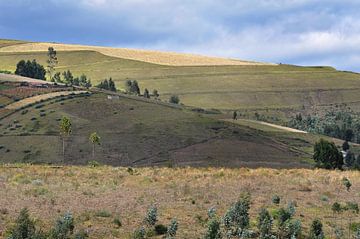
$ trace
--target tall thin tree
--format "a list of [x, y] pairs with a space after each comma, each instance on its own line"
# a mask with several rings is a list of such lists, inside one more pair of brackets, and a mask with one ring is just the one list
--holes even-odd
[[52, 81], [54, 80], [53, 77], [56, 65], [58, 64], [57, 54], [56, 49], [55, 51], [53, 47], [49, 47], [48, 50], [47, 57], [48, 55], [47, 66], [47, 71], [49, 74], [51, 82]]
[[62, 138], [63, 146], [63, 156], [65, 160], [65, 138], [69, 136], [71, 134], [72, 130], [72, 125], [70, 119], [64, 116], [61, 120], [60, 123], [60, 134]]
[[95, 156], [95, 147], [96, 143], [98, 145], [100, 145], [100, 138], [96, 132], [92, 132], [94, 133], [91, 133], [89, 139], [93, 146], [93, 159]]

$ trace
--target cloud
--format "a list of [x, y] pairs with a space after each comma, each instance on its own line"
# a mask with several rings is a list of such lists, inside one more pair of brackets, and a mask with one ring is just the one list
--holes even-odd
[[56, 41], [61, 42], [155, 49], [197, 53], [261, 61], [311, 65], [330, 64], [341, 69], [355, 70], [360, 71], [358, 67], [360, 52], [360, 21], [358, 17], [360, 2], [356, 0], [256, 0], [226, 0], [222, 1], [210, 0], [83, 0], [76, 1], [68, 0], [1, 0], [0, 6], [3, 10], [0, 19], [1, 37], [24, 39], [39, 41]]

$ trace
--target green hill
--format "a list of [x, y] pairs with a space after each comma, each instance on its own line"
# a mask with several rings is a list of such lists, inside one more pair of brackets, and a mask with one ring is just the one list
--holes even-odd
[[[91, 51], [84, 46], [64, 48], [65, 45], [58, 45], [67, 51], [58, 51], [59, 64], [56, 70], [61, 72], [69, 69], [76, 75], [85, 74], [90, 77], [95, 84], [108, 77], [112, 77], [119, 88], [123, 87], [126, 80], [131, 79], [138, 80], [142, 92], [146, 88], [150, 90], [157, 89], [162, 99], [167, 100], [171, 94], [175, 94], [179, 96], [182, 103], [186, 105], [210, 109], [231, 110], [240, 110], [244, 115], [253, 116], [255, 112], [271, 117], [276, 121], [283, 122], [288, 120], [289, 116], [300, 111], [306, 113], [313, 113], [335, 104], [346, 104], [358, 111], [358, 103], [360, 99], [358, 92], [360, 88], [360, 75], [356, 73], [338, 71], [330, 67], [304, 67], [288, 65], [220, 65], [198, 66], [178, 66], [162, 65], [110, 56], [102, 54], [95, 48]], [[33, 46], [29, 47], [15, 48], [21, 44], [4, 52], [0, 49], [0, 69], [14, 71], [16, 63], [22, 59], [35, 59], [46, 66], [46, 52], [41, 51], [44, 47], [38, 49]], [[112, 50], [116, 52], [114, 48], [107, 48], [106, 54]], [[17, 52], [24, 49], [29, 52]]]

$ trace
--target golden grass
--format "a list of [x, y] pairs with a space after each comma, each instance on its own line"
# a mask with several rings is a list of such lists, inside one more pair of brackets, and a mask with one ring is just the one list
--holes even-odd
[[31, 97], [26, 98], [10, 104], [4, 107], [6, 108], [4, 109], [13, 110], [19, 109], [28, 105], [31, 104], [45, 100], [61, 96], [65, 96], [73, 94], [79, 94], [86, 93], [89, 91], [58, 91], [60, 92], [55, 92], [44, 94], [39, 95]]
[[[322, 221], [328, 238], [334, 238], [333, 229], [335, 224], [346, 227], [348, 221], [345, 213], [336, 219], [331, 210], [331, 206], [335, 201], [344, 202], [359, 202], [360, 180], [360, 172], [348, 171], [344, 172], [336, 171], [296, 169], [292, 170], [260, 169], [217, 169], [213, 168], [205, 169], [183, 168], [179, 169], [159, 168], [137, 168], [132, 176], [125, 168], [103, 167], [94, 168], [70, 166], [58, 168], [53, 168], [45, 166], [34, 166], [22, 165], [18, 167], [0, 166], [0, 206], [8, 210], [9, 214], [1, 215], [3, 219], [0, 223], [0, 232], [10, 225], [21, 208], [28, 207], [32, 215], [39, 219], [39, 223], [45, 227], [49, 227], [60, 214], [69, 211], [74, 212], [78, 228], [85, 228], [90, 231], [90, 238], [130, 238], [131, 232], [140, 225], [147, 209], [151, 204], [156, 204], [159, 209], [159, 223], [168, 224], [172, 217], [176, 217], [180, 225], [177, 238], [199, 238], [203, 235], [206, 226], [203, 221], [207, 218], [207, 209], [215, 205], [219, 215], [223, 215], [228, 207], [235, 201], [242, 192], [250, 191], [252, 196], [251, 215], [251, 223], [254, 227], [256, 223], [256, 217], [261, 207], [274, 209], [278, 207], [271, 203], [272, 196], [277, 193], [281, 198], [281, 206], [286, 206], [289, 201], [296, 201], [297, 207], [296, 218], [300, 219], [306, 234], [312, 220], [319, 217]], [[344, 189], [341, 180], [346, 176], [354, 184], [349, 192]], [[116, 216], [120, 216], [123, 226], [119, 229], [112, 222]], [[97, 216], [102, 209], [112, 214], [109, 218], [103, 218]], [[360, 222], [359, 215], [352, 215], [352, 222]]]
[[23, 44], [19, 44], [0, 48], [0, 52], [32, 52], [47, 51], [50, 46], [54, 47], [58, 51], [68, 51], [87, 50], [99, 52], [105, 55], [113, 57], [128, 59], [146, 62], [163, 65], [176, 66], [184, 66], [229, 65], [272, 65], [268, 63], [264, 63], [222, 58], [216, 57], [212, 57], [190, 54], [185, 54], [170, 52], [165, 52], [149, 50], [104, 47], [69, 44], [47, 43], [27, 43]]

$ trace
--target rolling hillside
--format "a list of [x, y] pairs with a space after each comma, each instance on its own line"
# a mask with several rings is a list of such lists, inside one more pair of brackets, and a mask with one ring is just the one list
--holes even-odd
[[[272, 117], [281, 122], [287, 121], [289, 116], [300, 111], [306, 113], [313, 113], [331, 105], [344, 103], [358, 111], [360, 99], [358, 92], [360, 88], [360, 75], [356, 73], [338, 71], [330, 67], [303, 67], [288, 65], [275, 65], [216, 58], [207, 58], [178, 54], [108, 48], [58, 44], [31, 43], [0, 47], [0, 69], [14, 71], [16, 63], [21, 59], [36, 59], [46, 66], [46, 49], [49, 45], [54, 46], [58, 53], [59, 63], [56, 70], [61, 72], [69, 69], [76, 75], [85, 74], [90, 77], [95, 84], [106, 77], [112, 77], [117, 84], [118, 88], [122, 88], [127, 79], [136, 79], [139, 83], [142, 91], [146, 88], [150, 90], [157, 89], [162, 99], [167, 100], [169, 96], [175, 94], [179, 96], [182, 103], [186, 105], [211, 109], [219, 109], [224, 111], [239, 110], [245, 115], [251, 117], [256, 112]], [[177, 64], [171, 61], [182, 62]]]

